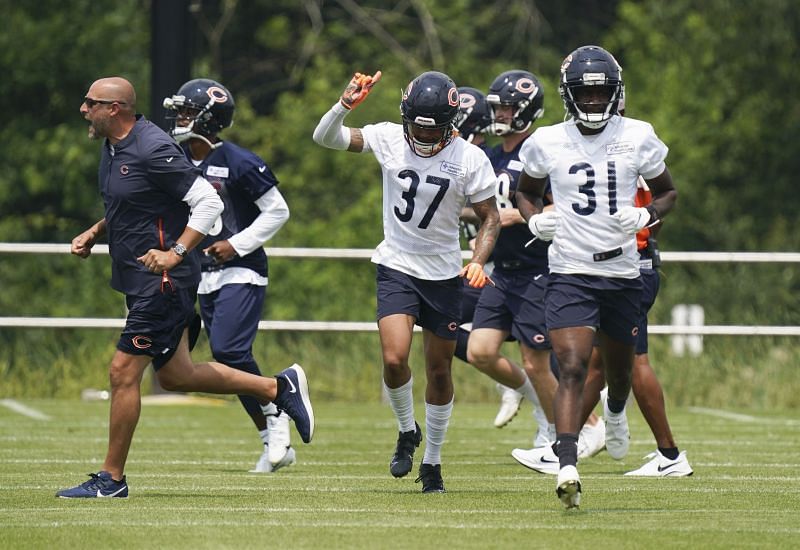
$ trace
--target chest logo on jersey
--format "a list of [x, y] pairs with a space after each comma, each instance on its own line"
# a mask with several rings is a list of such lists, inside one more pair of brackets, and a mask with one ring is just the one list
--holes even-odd
[[209, 165], [206, 171], [206, 175], [211, 177], [228, 178], [229, 176], [229, 168], [227, 167]]
[[631, 142], [615, 142], [606, 145], [606, 155], [615, 155], [627, 153], [631, 153], [635, 151], [635, 145]]
[[129, 172], [129, 168], [128, 166], [123, 164], [120, 168], [120, 174], [124, 176], [125, 174], [126, 176]]
[[458, 177], [466, 177], [466, 168], [458, 164], [449, 162], [447, 161], [443, 161], [440, 166], [440, 170], [445, 173]]

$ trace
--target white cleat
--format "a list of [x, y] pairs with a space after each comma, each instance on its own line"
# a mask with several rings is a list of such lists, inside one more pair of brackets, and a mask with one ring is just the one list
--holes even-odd
[[497, 388], [501, 395], [501, 405], [494, 421], [495, 427], [502, 428], [511, 421], [518, 412], [524, 396], [515, 390], [498, 383]]
[[579, 434], [578, 445], [578, 460], [593, 457], [605, 448], [606, 429], [604, 421], [601, 417], [598, 422], [593, 426], [585, 423]]
[[255, 469], [250, 470], [251, 473], [272, 473], [272, 465], [269, 461], [269, 457], [268, 446], [264, 445], [264, 450], [254, 468]]
[[613, 459], [620, 460], [626, 456], [628, 452], [630, 439], [630, 432], [625, 409], [619, 413], [612, 413], [609, 409], [606, 401], [604, 405], [605, 440], [606, 450]]
[[527, 450], [515, 448], [511, 453], [512, 457], [524, 466], [540, 473], [552, 475], [557, 475], [559, 472], [559, 460], [553, 451], [551, 445], [544, 446]]
[[[283, 413], [277, 415], [271, 415], [267, 416], [268, 437], [268, 459], [272, 466], [272, 472], [282, 467], [291, 465], [295, 463], [294, 456], [294, 451], [291, 447], [290, 438], [289, 418], [287, 414]], [[290, 451], [292, 456], [291, 460], [287, 460]]]
[[666, 457], [657, 450], [644, 457], [650, 460], [638, 469], [625, 473], [626, 476], [647, 477], [684, 477], [693, 475], [693, 470], [690, 465], [686, 456], [686, 451], [681, 451], [677, 459], [671, 460]]
[[581, 497], [581, 484], [578, 472], [575, 466], [565, 466], [559, 470], [558, 474], [556, 490], [557, 495], [567, 510], [575, 508], [579, 508]]

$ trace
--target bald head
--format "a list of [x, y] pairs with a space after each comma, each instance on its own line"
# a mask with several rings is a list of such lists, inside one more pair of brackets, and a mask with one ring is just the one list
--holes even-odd
[[127, 79], [120, 77], [107, 77], [96, 80], [89, 89], [90, 97], [119, 102], [120, 110], [129, 114], [134, 114], [136, 106], [136, 94], [133, 86]]

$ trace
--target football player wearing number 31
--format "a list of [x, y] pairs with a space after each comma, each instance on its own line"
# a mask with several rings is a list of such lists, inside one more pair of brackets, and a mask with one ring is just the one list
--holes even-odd
[[[584, 421], [581, 395], [596, 334], [599, 338], [609, 392], [604, 412], [607, 450], [612, 457], [625, 456], [629, 435], [624, 409], [631, 387], [631, 378], [638, 327], [642, 289], [635, 233], [656, 223], [672, 209], [678, 196], [664, 160], [669, 150], [647, 122], [617, 116], [624, 88], [621, 67], [610, 53], [597, 46], [583, 46], [572, 52], [561, 65], [560, 93], [570, 119], [562, 123], [538, 129], [524, 144], [519, 154], [524, 166], [518, 185], [518, 205], [536, 239], [553, 240], [548, 252], [550, 275], [545, 300], [545, 316], [551, 342], [559, 364], [560, 377], [554, 403], [557, 438], [553, 448], [559, 460], [556, 494], [568, 509], [580, 505], [581, 485], [577, 470], [578, 434]], [[637, 180], [641, 174], [653, 194], [653, 202], [646, 207], [636, 207]], [[542, 196], [549, 179], [555, 209], [546, 213], [541, 210]]]
[[[412, 390], [412, 373], [408, 363], [414, 324], [423, 328], [427, 383], [425, 398], [426, 446], [417, 481], [422, 483], [422, 493], [440, 493], [445, 491], [441, 473], [441, 451], [452, 410], [454, 396], [451, 369], [461, 311], [461, 276], [474, 288], [492, 283], [483, 270], [501, 228], [495, 198], [496, 178], [490, 162], [481, 149], [456, 136], [454, 122], [459, 110], [459, 96], [455, 83], [443, 73], [433, 71], [422, 73], [410, 82], [403, 93], [400, 105], [402, 124], [385, 122], [358, 128], [346, 128], [342, 123], [347, 114], [365, 99], [382, 74], [378, 71], [373, 76], [356, 73], [335, 105], [321, 119], [314, 132], [314, 140], [325, 147], [359, 153], [372, 151], [381, 166], [383, 181], [383, 210], [384, 238], [371, 258], [377, 265], [377, 318], [383, 358], [383, 378], [390, 405], [397, 419], [400, 432], [390, 466], [391, 475], [400, 479], [411, 471], [413, 455], [423, 436], [415, 420]], [[458, 217], [468, 200], [481, 222], [471, 261], [462, 268]]]

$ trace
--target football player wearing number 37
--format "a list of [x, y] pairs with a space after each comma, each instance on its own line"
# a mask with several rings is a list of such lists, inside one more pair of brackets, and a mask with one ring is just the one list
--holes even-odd
[[[560, 91], [569, 119], [563, 123], [539, 128], [524, 144], [519, 154], [524, 166], [518, 185], [518, 205], [535, 236], [553, 239], [548, 253], [550, 270], [545, 313], [549, 336], [561, 370], [554, 405], [557, 438], [554, 448], [560, 466], [555, 490], [567, 509], [579, 506], [582, 489], [576, 467], [578, 434], [584, 422], [581, 392], [596, 335], [598, 339], [605, 366], [609, 395], [604, 412], [607, 451], [613, 456], [625, 456], [629, 435], [624, 407], [629, 396], [642, 290], [635, 232], [656, 223], [672, 209], [678, 196], [665, 162], [668, 150], [649, 123], [617, 115], [624, 90], [621, 68], [610, 52], [596, 46], [584, 46], [572, 52], [561, 65]], [[646, 208], [634, 207], [639, 175], [645, 179], [653, 195], [653, 202]], [[541, 198], [549, 181], [557, 217], [554, 223], [540, 215]]]
[[[408, 362], [415, 323], [423, 328], [427, 383], [425, 398], [426, 445], [417, 480], [425, 493], [445, 492], [441, 472], [441, 451], [452, 410], [454, 395], [451, 368], [460, 317], [462, 284], [458, 276], [465, 277], [472, 287], [481, 287], [491, 282], [483, 269], [497, 238], [501, 224], [495, 198], [496, 176], [488, 159], [481, 149], [456, 136], [454, 121], [459, 111], [459, 95], [455, 83], [444, 73], [429, 71], [414, 78], [404, 90], [400, 104], [402, 123], [384, 122], [353, 129], [343, 126], [344, 117], [365, 99], [382, 75], [377, 71], [373, 76], [356, 73], [335, 105], [323, 115], [313, 134], [314, 140], [325, 147], [357, 153], [373, 152], [382, 170], [384, 238], [371, 258], [377, 265], [377, 317], [383, 357], [383, 380], [390, 404], [398, 422], [399, 435], [389, 471], [396, 478], [404, 477], [411, 471], [413, 455], [423, 436], [415, 419], [411, 371]], [[471, 261], [462, 268], [458, 217], [468, 200], [481, 222]]]

